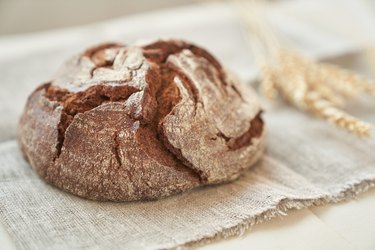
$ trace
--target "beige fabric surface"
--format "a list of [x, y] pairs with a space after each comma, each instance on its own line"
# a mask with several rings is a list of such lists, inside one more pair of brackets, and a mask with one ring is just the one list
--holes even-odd
[[[182, 37], [203, 45], [215, 54], [225, 64], [244, 79], [249, 80], [255, 75], [252, 58], [240, 25], [230, 9], [220, 4], [211, 4], [195, 7], [189, 7], [95, 25], [78, 29], [25, 37], [0, 39], [0, 118], [0, 220], [19, 249], [116, 249], [150, 249], [171, 248], [207, 242], [217, 237], [236, 235], [254, 224], [281, 214], [290, 209], [328, 202], [337, 202], [375, 185], [375, 139], [361, 140], [309, 116], [280, 103], [266, 105], [265, 118], [268, 132], [267, 151], [261, 162], [235, 182], [192, 190], [183, 194], [156, 201], [123, 203], [102, 203], [85, 200], [63, 192], [46, 184], [36, 175], [22, 158], [15, 142], [16, 123], [28, 93], [40, 83], [47, 80], [62, 61], [74, 52], [81, 50], [87, 45], [110, 39], [128, 42], [141, 38], [151, 38], [163, 36]], [[287, 34], [292, 45], [317, 57], [327, 57], [358, 50], [358, 41], [342, 39], [345, 33], [330, 33], [327, 26], [308, 34], [309, 18], [302, 20], [296, 28], [288, 22], [291, 18], [312, 17], [323, 11], [318, 4], [288, 4], [276, 6], [270, 13], [270, 19], [279, 24], [279, 31]], [[353, 103], [350, 108], [352, 113], [375, 124], [374, 108], [375, 100], [370, 98]], [[342, 60], [362, 69], [360, 58], [353, 55]], [[304, 33], [295, 39], [304, 24]], [[364, 12], [357, 13], [363, 20]], [[311, 45], [311, 37], [315, 37], [315, 42]], [[355, 14], [354, 8], [350, 5], [351, 11]], [[299, 13], [295, 17], [290, 13]]]

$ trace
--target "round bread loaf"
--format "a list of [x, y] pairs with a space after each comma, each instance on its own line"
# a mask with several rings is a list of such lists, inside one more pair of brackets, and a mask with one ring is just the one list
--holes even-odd
[[52, 185], [79, 196], [95, 200], [127, 201], [159, 198], [204, 185], [230, 181], [236, 178], [259, 159], [264, 149], [264, 131], [260, 105], [254, 92], [247, 86], [232, 78], [211, 54], [203, 49], [189, 43], [177, 40], [161, 40], [147, 45], [129, 46], [118, 44], [104, 44], [90, 49], [66, 62], [51, 81], [38, 87], [29, 98], [20, 121], [18, 141], [25, 158], [42, 178]]

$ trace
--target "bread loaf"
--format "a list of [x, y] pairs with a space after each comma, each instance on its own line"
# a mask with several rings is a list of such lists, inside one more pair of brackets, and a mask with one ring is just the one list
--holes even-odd
[[104, 44], [90, 49], [66, 62], [49, 82], [40, 86], [30, 95], [19, 123], [18, 142], [25, 158], [40, 176], [50, 184], [76, 195], [95, 200], [124, 201], [154, 199], [188, 190], [198, 186], [227, 182], [235, 179], [259, 159], [264, 149], [264, 130], [259, 103], [255, 94], [250, 88], [232, 77], [213, 56], [203, 49], [189, 43], [177, 40], [160, 40], [150, 44], [129, 46], [118, 44]]

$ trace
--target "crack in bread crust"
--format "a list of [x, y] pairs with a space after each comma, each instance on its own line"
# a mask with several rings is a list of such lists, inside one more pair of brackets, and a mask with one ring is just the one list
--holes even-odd
[[[159, 41], [155, 43], [147, 46], [145, 48], [150, 50], [150, 52], [144, 52], [144, 55], [158, 64], [161, 69], [162, 79], [165, 79], [167, 74], [169, 85], [163, 84], [159, 90], [157, 96], [160, 96], [159, 92], [163, 91], [166, 85], [167, 86], [172, 89], [171, 85], [176, 86], [172, 81], [173, 76], [179, 76], [184, 86], [196, 105], [199, 101], [204, 106], [199, 97], [199, 92], [186, 75], [177, 69], [178, 68], [172, 64], [167, 62], [168, 57], [179, 53], [185, 49], [190, 50], [195, 56], [204, 58], [214, 66], [219, 73], [220, 80], [224, 85], [228, 85], [225, 74], [221, 66], [215, 58], [206, 51], [193, 45], [183, 43], [176, 45], [170, 46], [170, 44], [163, 41]], [[251, 120], [249, 129], [243, 134], [235, 138], [227, 137], [222, 132], [218, 133], [218, 136], [224, 138], [227, 143], [229, 150], [236, 150], [247, 145], [251, 144], [251, 139], [260, 137], [263, 129], [263, 122], [260, 116], [262, 111], [259, 111], [255, 118]], [[180, 149], [173, 147], [171, 143], [169, 143], [168, 139], [163, 133], [162, 126], [164, 117], [171, 112], [173, 108], [178, 101], [174, 100], [171, 101], [171, 98], [166, 98], [170, 103], [174, 103], [169, 107], [169, 112], [163, 112], [164, 116], [158, 117], [159, 122], [158, 123], [159, 136], [161, 137], [163, 142], [168, 149], [172, 153], [186, 165], [194, 169], [191, 162], [188, 161], [182, 154]], [[242, 96], [237, 88], [232, 84], [231, 87], [239, 97], [243, 100]], [[204, 178], [199, 170], [195, 170], [199, 174], [201, 179], [205, 179]], [[178, 93], [178, 88], [173, 91]], [[162, 51], [167, 52], [163, 54], [160, 52]]]
[[57, 88], [50, 84], [44, 86], [45, 94], [43, 95], [51, 101], [60, 103], [63, 107], [61, 114], [60, 122], [58, 125], [58, 135], [57, 154], [55, 160], [60, 156], [65, 137], [65, 133], [71, 123], [73, 122], [74, 118], [77, 114], [84, 113], [102, 105], [102, 104], [110, 102], [119, 102], [127, 100], [130, 95], [139, 91], [133, 87], [124, 85], [115, 87], [99, 85], [100, 86], [93, 86], [82, 92], [72, 93], [63, 89]]

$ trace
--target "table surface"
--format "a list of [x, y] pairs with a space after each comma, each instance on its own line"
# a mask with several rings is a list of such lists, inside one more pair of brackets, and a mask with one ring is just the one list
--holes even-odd
[[[299, 250], [320, 249], [320, 250], [331, 249], [354, 250], [354, 249], [371, 250], [375, 249], [375, 218], [374, 214], [375, 204], [375, 188], [356, 197], [357, 199], [339, 203], [299, 210], [291, 211], [288, 216], [276, 218], [266, 222], [259, 224], [248, 230], [241, 236], [215, 242], [202, 247], [201, 249], [209, 250], [212, 249], [218, 250], [225, 249], [241, 249], [252, 248], [260, 250], [279, 249]], [[16, 249], [15, 243], [0, 224], [0, 248], [5, 250]]]

